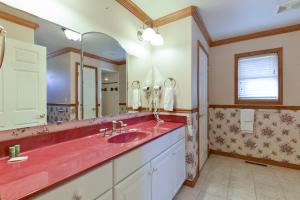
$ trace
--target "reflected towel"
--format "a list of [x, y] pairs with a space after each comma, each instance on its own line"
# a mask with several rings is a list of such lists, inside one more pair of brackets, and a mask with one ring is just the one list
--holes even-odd
[[240, 116], [241, 128], [241, 132], [246, 133], [253, 133], [254, 131], [254, 118], [255, 110], [251, 109], [243, 109], [241, 110], [240, 111]]
[[174, 89], [169, 87], [165, 89], [164, 98], [164, 110], [167, 111], [173, 111], [174, 105]]
[[141, 106], [141, 101], [140, 90], [138, 89], [133, 89], [132, 98], [132, 106], [133, 110], [136, 110], [140, 108]]

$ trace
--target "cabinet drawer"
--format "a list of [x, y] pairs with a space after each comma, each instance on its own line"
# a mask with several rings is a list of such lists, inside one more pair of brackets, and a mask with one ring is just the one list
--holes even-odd
[[39, 200], [52, 200], [56, 199], [71, 200], [77, 199], [84, 200], [88, 200], [95, 199], [107, 191], [112, 188], [112, 162], [93, 170], [59, 186], [38, 196], [32, 199]]
[[172, 144], [175, 144], [176, 143], [185, 137], [186, 127], [185, 125], [184, 127], [182, 127], [176, 130], [171, 134], [172, 136]]

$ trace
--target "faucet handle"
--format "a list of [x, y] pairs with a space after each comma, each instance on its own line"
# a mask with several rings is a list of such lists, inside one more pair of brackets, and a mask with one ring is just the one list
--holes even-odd
[[127, 127], [127, 124], [123, 124], [125, 123], [121, 124], [120, 131], [123, 132], [125, 127]]
[[102, 132], [103, 137], [108, 136], [107, 132], [108, 130], [108, 128], [104, 128], [99, 130], [100, 132], [101, 134]]

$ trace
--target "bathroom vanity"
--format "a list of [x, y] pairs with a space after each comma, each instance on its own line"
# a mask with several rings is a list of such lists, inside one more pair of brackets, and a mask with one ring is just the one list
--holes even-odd
[[124, 200], [128, 199], [133, 200], [171, 200], [175, 195], [185, 180], [186, 175], [185, 164], [185, 123], [171, 122], [158, 123], [153, 120], [149, 120], [129, 125], [123, 134], [128, 134], [138, 132], [146, 133], [145, 137], [138, 138], [133, 141], [127, 142], [110, 139], [117, 136], [104, 137], [100, 134], [94, 134], [64, 142], [26, 151], [22, 154], [29, 156], [28, 160], [23, 162], [10, 164], [7, 163], [7, 157], [0, 159], [0, 170], [6, 174], [1, 173], [0, 178], [0, 189], [1, 199], [25, 199], [50, 200], [55, 199], [74, 200], [88, 200], [92, 199], [103, 200]]

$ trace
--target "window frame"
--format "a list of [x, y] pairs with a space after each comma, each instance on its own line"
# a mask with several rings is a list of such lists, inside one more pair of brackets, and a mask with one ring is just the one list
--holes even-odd
[[[282, 105], [283, 103], [283, 49], [281, 46], [280, 48], [268, 49], [256, 51], [242, 53], [236, 54], [234, 55], [235, 69], [235, 78], [234, 82], [235, 86], [234, 85], [235, 91], [235, 104], [242, 104], [269, 105]], [[239, 99], [238, 92], [238, 79], [239, 81], [238, 72], [238, 62], [240, 58], [242, 58], [254, 56], [260, 56], [269, 54], [273, 54], [271, 53], [276, 53], [278, 56], [278, 99], [276, 100], [243, 100]]]

